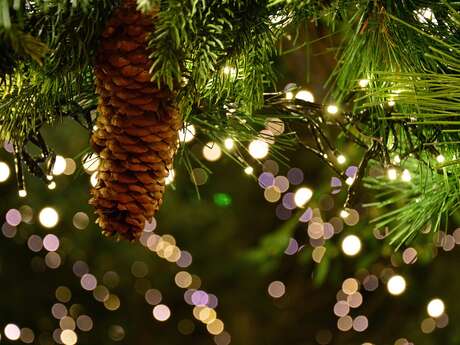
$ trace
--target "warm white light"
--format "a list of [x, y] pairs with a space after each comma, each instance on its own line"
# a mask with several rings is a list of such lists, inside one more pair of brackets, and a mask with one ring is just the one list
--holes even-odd
[[168, 185], [172, 183], [174, 181], [175, 177], [175, 171], [174, 169], [170, 169], [169, 172], [168, 176], [165, 179], [165, 184]]
[[445, 162], [445, 157], [441, 154], [437, 156], [436, 159], [438, 163], [442, 163]]
[[247, 175], [249, 175], [253, 174], [254, 170], [251, 166], [249, 166], [245, 168], [244, 171]]
[[396, 169], [392, 168], [390, 168], [389, 170], [388, 168], [387, 175], [390, 180], [396, 180], [397, 176], [397, 172]]
[[153, 309], [153, 317], [159, 321], [165, 321], [170, 318], [171, 313], [169, 307], [163, 304], [157, 304]]
[[90, 183], [92, 187], [96, 187], [98, 183], [98, 173], [97, 171], [93, 173], [92, 174], [90, 178]]
[[395, 105], [395, 101], [393, 100], [389, 100], [388, 103], [389, 106], [392, 107]]
[[431, 22], [436, 25], [438, 24], [438, 22], [430, 8], [422, 8], [418, 10], [413, 11], [416, 15], [417, 19], [420, 23], [426, 23]]
[[341, 156], [340, 154], [337, 158], [337, 162], [340, 164], [344, 164], [346, 162], [346, 158], [345, 156], [341, 154]]
[[179, 141], [182, 143], [187, 143], [193, 140], [195, 136], [196, 132], [195, 128], [193, 124], [186, 124], [179, 132]]
[[10, 340], [18, 340], [20, 337], [20, 330], [18, 326], [14, 324], [10, 323], [5, 326], [4, 331], [5, 336]]
[[227, 150], [232, 150], [234, 147], [234, 140], [230, 138], [228, 138], [224, 140], [224, 145]]
[[5, 181], [9, 178], [10, 174], [10, 169], [8, 165], [4, 162], [0, 162], [0, 182], [4, 182]]
[[88, 172], [93, 172], [97, 170], [100, 164], [100, 160], [96, 153], [92, 153], [91, 154], [85, 155], [82, 161], [84, 170]]
[[437, 298], [430, 301], [427, 306], [427, 311], [428, 315], [434, 318], [440, 317], [444, 312], [445, 311], [445, 307], [444, 303], [441, 299]]
[[326, 107], [328, 108], [326, 109], [328, 113], [333, 115], [338, 113], [338, 107], [335, 105], [330, 105]]
[[257, 140], [252, 141], [249, 146], [249, 151], [250, 155], [256, 159], [261, 159], [267, 156], [269, 151], [269, 145], [265, 141], [257, 139]]
[[295, 98], [301, 100], [312, 103], [314, 102], [314, 97], [312, 93], [310, 91], [306, 90], [300, 90], [300, 91], [296, 93]]
[[61, 332], [60, 337], [63, 344], [68, 345], [72, 345], [76, 344], [78, 339], [76, 334], [73, 330], [69, 329], [66, 329]]
[[312, 190], [306, 187], [302, 187], [297, 190], [294, 195], [294, 200], [295, 204], [299, 207], [303, 207], [311, 198], [313, 194]]
[[342, 251], [343, 251], [345, 255], [351, 256], [355, 256], [356, 255], [360, 252], [361, 248], [361, 240], [355, 235], [347, 235], [343, 240], [341, 245]]
[[56, 183], [53, 181], [49, 183], [47, 187], [49, 188], [47, 189], [54, 190], [56, 187]]
[[66, 162], [65, 158], [59, 155], [57, 155], [53, 167], [52, 171], [53, 175], [59, 175], [63, 174], [66, 168]]
[[235, 67], [229, 66], [228, 65], [224, 67], [222, 71], [223, 71], [223, 73], [232, 77], [236, 76], [236, 72], [237, 72]]
[[27, 191], [23, 189], [18, 191], [19, 197], [26, 197], [27, 195]]
[[364, 88], [368, 86], [369, 82], [369, 80], [367, 79], [360, 79], [358, 83], [360, 87]]
[[295, 97], [294, 96], [293, 92], [289, 91], [287, 92], [286, 92], [285, 97], [287, 100], [291, 100]]
[[222, 155], [222, 151], [220, 147], [217, 143], [213, 142], [208, 142], [203, 148], [202, 152], [205, 159], [209, 161], [217, 161]]
[[350, 214], [349, 212], [345, 210], [341, 210], [340, 213], [340, 217], [344, 219], [348, 217]]
[[40, 222], [44, 227], [51, 228], [56, 226], [59, 220], [59, 216], [57, 212], [54, 208], [50, 207], [45, 207], [40, 211], [39, 216], [39, 220]]
[[403, 181], [408, 182], [412, 179], [412, 177], [410, 173], [406, 168], [402, 173], [401, 178]]
[[399, 164], [401, 161], [400, 156], [398, 155], [396, 155], [393, 160], [393, 161], [395, 164]]
[[387, 285], [387, 289], [390, 294], [395, 295], [399, 295], [403, 293], [405, 291], [406, 287], [406, 283], [405, 278], [399, 275], [394, 275], [388, 280]]
[[346, 184], [350, 186], [354, 183], [355, 179], [354, 177], [348, 177], [345, 182]]

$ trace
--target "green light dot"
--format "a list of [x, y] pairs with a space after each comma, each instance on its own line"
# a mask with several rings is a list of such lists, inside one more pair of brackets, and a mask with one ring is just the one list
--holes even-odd
[[216, 193], [213, 198], [215, 204], [221, 207], [226, 207], [232, 204], [232, 199], [230, 195], [225, 193]]

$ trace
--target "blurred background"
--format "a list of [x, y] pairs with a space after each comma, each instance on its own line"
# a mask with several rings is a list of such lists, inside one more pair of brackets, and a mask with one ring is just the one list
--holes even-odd
[[[87, 159], [89, 134], [75, 122], [65, 119], [59, 126], [44, 129], [43, 136], [58, 155], [54, 170], [55, 184], [47, 186], [33, 177], [27, 176], [27, 196], [21, 199], [17, 193], [11, 144], [4, 143], [0, 156], [0, 221], [2, 225], [0, 239], [0, 343], [59, 344], [243, 344], [247, 345], [368, 344], [460, 344], [460, 301], [458, 295], [460, 279], [456, 274], [460, 252], [456, 247], [460, 242], [459, 216], [454, 214], [446, 233], [420, 235], [410, 246], [396, 250], [385, 242], [385, 229], [374, 229], [369, 221], [381, 211], [359, 206], [373, 198], [361, 189], [357, 209], [346, 215], [340, 213], [347, 191], [315, 156], [299, 148], [285, 152], [286, 162], [275, 161], [256, 148], [252, 155], [261, 157], [261, 163], [253, 159], [248, 166], [239, 166], [222, 152], [233, 148], [231, 139], [210, 147], [198, 129], [183, 134], [183, 142], [207, 167], [196, 164], [191, 172], [177, 159], [163, 207], [152, 224], [147, 225], [139, 243], [117, 242], [101, 235], [88, 202], [90, 183], [94, 182], [98, 159]], [[280, 73], [279, 90], [289, 83], [296, 83], [304, 92], [304, 96], [321, 103], [327, 94], [323, 86], [334, 67], [334, 44], [330, 39], [316, 40], [325, 34], [320, 27], [312, 27], [304, 32], [313, 43], [284, 56], [278, 61]], [[362, 153], [355, 146], [343, 144], [343, 169], [353, 175]]]

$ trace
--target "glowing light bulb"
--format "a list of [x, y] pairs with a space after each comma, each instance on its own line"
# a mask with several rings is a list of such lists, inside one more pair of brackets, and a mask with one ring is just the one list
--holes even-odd
[[306, 187], [302, 187], [297, 190], [294, 195], [294, 200], [295, 204], [299, 207], [303, 207], [311, 198], [313, 194], [312, 190]]
[[445, 157], [441, 154], [436, 157], [436, 161], [439, 163], [441, 163], [445, 162]]
[[0, 182], [4, 182], [5, 181], [9, 178], [10, 174], [10, 169], [8, 165], [4, 162], [0, 162]]
[[254, 170], [251, 166], [249, 166], [244, 169], [245, 174], [249, 175], [253, 174]]
[[342, 250], [346, 256], [354, 256], [358, 254], [360, 252], [361, 248], [361, 240], [355, 235], [347, 235], [343, 240], [341, 246]]
[[173, 169], [169, 170], [169, 174], [168, 175], [165, 179], [165, 184], [168, 185], [170, 184], [174, 181], [175, 177], [175, 171], [176, 170]]
[[196, 134], [196, 130], [193, 124], [186, 124], [179, 132], [179, 141], [182, 143], [186, 143], [191, 142], [194, 138]]
[[340, 217], [344, 219], [348, 217], [350, 214], [347, 210], [341, 210], [339, 216], [340, 214]]
[[338, 107], [335, 105], [330, 105], [328, 106], [327, 106], [326, 110], [328, 113], [333, 115], [337, 114], [338, 110]]
[[169, 307], [163, 304], [157, 304], [153, 309], [153, 315], [156, 320], [161, 321], [165, 321], [170, 318], [171, 313]]
[[252, 157], [256, 159], [261, 159], [267, 156], [269, 152], [269, 145], [265, 141], [257, 139], [257, 140], [252, 141], [249, 146], [249, 152]]
[[227, 150], [231, 150], [233, 149], [235, 144], [234, 145], [234, 140], [232, 138], [228, 138], [224, 140], [224, 146]]
[[345, 182], [346, 184], [350, 186], [354, 183], [355, 179], [354, 177], [348, 177]]
[[98, 183], [98, 173], [97, 171], [93, 173], [90, 178], [90, 183], [92, 187], [96, 187]]
[[53, 181], [49, 183], [47, 187], [49, 188], [47, 189], [54, 190], [56, 187], [56, 183]]
[[444, 303], [441, 299], [437, 298], [430, 301], [427, 306], [427, 311], [428, 315], [434, 318], [440, 317], [444, 312], [445, 311], [445, 307]]
[[60, 335], [60, 338], [63, 344], [68, 345], [73, 345], [77, 343], [78, 338], [76, 334], [73, 330], [69, 329], [66, 329], [62, 331]]
[[63, 174], [66, 169], [66, 167], [67, 163], [65, 158], [63, 156], [57, 155], [53, 166], [52, 173], [54, 175], [59, 175]]
[[404, 169], [401, 176], [402, 181], [408, 182], [411, 181], [412, 177], [410, 173], [407, 169]]
[[21, 333], [19, 328], [17, 325], [10, 323], [11, 324], [7, 324], [4, 329], [4, 333], [7, 339], [12, 340], [18, 340], [20, 337], [20, 333]]
[[92, 153], [84, 156], [82, 161], [84, 170], [88, 172], [92, 172], [96, 171], [99, 167], [100, 163], [100, 159], [97, 154], [93, 153]]
[[59, 216], [57, 212], [54, 208], [50, 207], [45, 207], [40, 211], [39, 216], [39, 221], [44, 227], [51, 228], [56, 226], [59, 220]]
[[312, 103], [314, 102], [314, 97], [312, 93], [310, 91], [306, 90], [300, 90], [300, 91], [296, 93], [295, 98], [301, 100]]
[[203, 148], [202, 152], [205, 159], [209, 161], [217, 161], [222, 155], [222, 151], [220, 147], [217, 143], [213, 142], [208, 142]]
[[237, 72], [235, 67], [233, 67], [228, 65], [226, 66], [222, 69], [223, 73], [232, 77], [235, 77]]
[[340, 154], [337, 158], [337, 162], [340, 164], [344, 164], [346, 162], [346, 158], [345, 156], [341, 154], [341, 156]]
[[369, 82], [369, 80], [367, 79], [360, 79], [358, 83], [360, 87], [364, 88], [368, 86]]
[[395, 101], [391, 99], [388, 101], [388, 105], [391, 107], [393, 107], [395, 105]]
[[26, 197], [27, 195], [27, 191], [23, 189], [22, 189], [18, 191], [19, 197]]
[[406, 283], [405, 278], [399, 275], [394, 275], [388, 280], [387, 285], [387, 289], [390, 294], [395, 295], [399, 295], [403, 293], [405, 291], [406, 287]]
[[285, 97], [287, 100], [291, 100], [295, 97], [294, 96], [293, 92], [289, 91], [287, 92], [286, 92]]
[[401, 156], [397, 155], [393, 158], [393, 161], [395, 164], [399, 164], [401, 161], [400, 157]]
[[392, 168], [391, 168], [387, 170], [387, 175], [390, 181], [391, 180], [396, 180], [397, 176], [397, 172], [396, 169]]

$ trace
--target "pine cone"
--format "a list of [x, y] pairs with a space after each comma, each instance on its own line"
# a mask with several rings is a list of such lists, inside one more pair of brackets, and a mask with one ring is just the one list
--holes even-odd
[[98, 217], [97, 222], [105, 234], [110, 235], [118, 234], [130, 240], [137, 238], [143, 230], [146, 220], [150, 220], [161, 205], [165, 186], [165, 177], [169, 174], [178, 141], [178, 131], [183, 123], [174, 104], [174, 94], [167, 89], [159, 89], [151, 82], [149, 54], [147, 47], [147, 37], [153, 28], [153, 16], [145, 15], [136, 10], [136, 0], [125, 0], [110, 18], [102, 35], [100, 48], [97, 55], [95, 69], [97, 92], [99, 96], [97, 127], [91, 138], [92, 147], [99, 154], [101, 161], [98, 173], [98, 185], [91, 190], [93, 196], [89, 203], [95, 207]]

